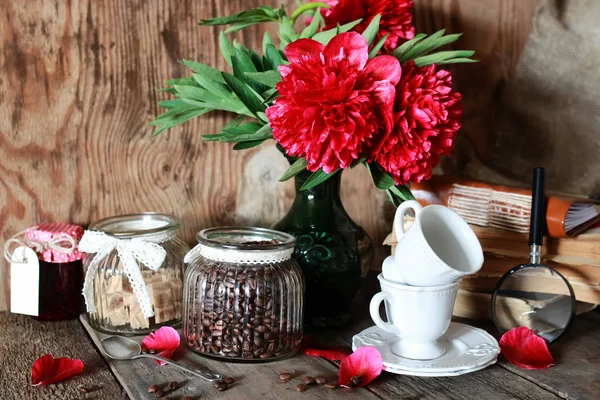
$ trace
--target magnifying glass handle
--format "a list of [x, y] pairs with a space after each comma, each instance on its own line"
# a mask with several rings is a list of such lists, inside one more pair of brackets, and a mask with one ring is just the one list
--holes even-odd
[[530, 261], [535, 264], [540, 263], [540, 255], [544, 232], [546, 216], [545, 197], [545, 169], [539, 167], [534, 169], [533, 175], [532, 196], [531, 216], [530, 225], [529, 243], [530, 247]]

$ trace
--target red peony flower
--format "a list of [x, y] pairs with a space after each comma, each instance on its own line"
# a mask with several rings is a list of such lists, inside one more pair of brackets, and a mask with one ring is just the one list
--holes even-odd
[[378, 40], [387, 34], [389, 35], [384, 45], [385, 50], [391, 52], [404, 42], [413, 38], [415, 34], [415, 29], [412, 23], [412, 18], [411, 9], [413, 4], [412, 0], [328, 0], [324, 1], [331, 7], [321, 11], [326, 23], [325, 29], [330, 29], [335, 28], [338, 24], [342, 25], [359, 19], [363, 20], [353, 29], [361, 34], [365, 30], [376, 15], [381, 14], [380, 24], [380, 28], [376, 38]]
[[402, 78], [396, 88], [396, 100], [394, 108], [395, 127], [385, 140], [381, 149], [371, 157], [371, 161], [375, 161], [400, 184], [425, 180], [431, 178], [433, 168], [440, 162], [440, 155], [449, 155], [457, 132], [461, 126], [460, 119], [463, 112], [460, 93], [451, 90], [452, 77], [450, 72], [442, 69], [437, 69], [435, 65], [417, 68], [412, 61], [404, 65]]
[[381, 139], [388, 134], [393, 125], [393, 104], [395, 96], [395, 86], [400, 79], [401, 69], [398, 60], [391, 56], [378, 56], [369, 60], [367, 41], [357, 32], [337, 34], [326, 46], [311, 39], [301, 39], [288, 45], [285, 52], [290, 64], [278, 67], [283, 80], [276, 86], [280, 96], [266, 111], [274, 138], [285, 148], [288, 155], [303, 157], [308, 161], [307, 170], [314, 171], [322, 168], [328, 174], [340, 168], [347, 168], [358, 158], [380, 144]]
[[526, 327], [518, 327], [512, 329], [504, 334], [501, 338], [499, 343], [502, 353], [508, 361], [524, 369], [544, 369], [549, 367], [555, 365], [554, 360], [548, 349], [546, 342], [543, 338], [539, 336], [532, 330]]

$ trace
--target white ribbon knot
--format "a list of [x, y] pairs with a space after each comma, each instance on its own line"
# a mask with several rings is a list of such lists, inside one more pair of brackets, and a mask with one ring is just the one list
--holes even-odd
[[147, 287], [139, 267], [137, 261], [154, 271], [158, 270], [166, 258], [166, 250], [158, 244], [142, 240], [138, 238], [128, 239], [119, 239], [99, 231], [85, 231], [79, 243], [79, 251], [95, 255], [87, 268], [83, 289], [87, 312], [96, 312], [95, 300], [93, 293], [93, 280], [96, 274], [100, 262], [115, 249], [123, 266], [124, 271], [137, 298], [142, 311], [146, 318], [151, 318], [154, 314]]

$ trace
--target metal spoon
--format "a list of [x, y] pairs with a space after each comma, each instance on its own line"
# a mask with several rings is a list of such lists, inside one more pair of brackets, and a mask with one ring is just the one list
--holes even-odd
[[223, 377], [222, 375], [213, 373], [190, 369], [169, 359], [159, 356], [159, 355], [142, 352], [141, 346], [134, 340], [120, 336], [110, 336], [101, 340], [102, 347], [105, 353], [109, 358], [116, 360], [132, 360], [140, 358], [149, 358], [162, 361], [210, 382], [222, 381]]

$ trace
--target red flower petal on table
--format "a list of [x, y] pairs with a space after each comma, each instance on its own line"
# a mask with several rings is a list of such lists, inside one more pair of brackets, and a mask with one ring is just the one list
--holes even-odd
[[84, 370], [84, 363], [79, 359], [74, 360], [66, 357], [55, 359], [50, 353], [37, 359], [32, 366], [32, 386], [42, 386], [56, 383], [79, 374]]
[[[170, 358], [180, 344], [180, 334], [172, 327], [163, 326], [156, 331], [151, 333], [142, 340], [142, 348], [147, 351], [154, 350], [159, 355], [165, 358]], [[162, 366], [167, 363], [158, 360], [154, 360]]]
[[322, 357], [327, 359], [331, 361], [336, 361], [343, 360], [352, 353], [344, 349], [339, 349], [335, 348], [331, 349], [322, 349], [308, 348], [303, 350], [304, 354], [317, 357]]
[[522, 368], [529, 369], [544, 369], [549, 367], [555, 365], [554, 360], [548, 349], [546, 341], [532, 330], [526, 327], [518, 327], [512, 329], [504, 334], [499, 342], [502, 354], [510, 362]]
[[354, 353], [343, 359], [340, 365], [338, 382], [340, 386], [353, 387], [361, 387], [367, 384], [380, 375], [383, 369], [383, 363], [381, 354], [377, 348], [372, 346], [364, 346], [357, 349]]
[[[352, 30], [361, 33], [369, 26], [374, 17], [381, 13], [379, 30], [376, 37], [377, 41], [387, 34], [388, 36], [383, 47], [386, 51], [391, 52], [404, 42], [413, 38], [415, 33], [415, 29], [412, 23], [412, 18], [411, 9], [413, 4], [412, 0], [325, 0], [324, 2], [328, 4], [330, 8], [320, 10], [326, 23], [325, 30], [337, 27], [338, 24], [343, 25], [361, 19], [363, 20]], [[313, 1], [324, 1], [322, 0], [310, 0]]]
[[379, 147], [384, 137], [388, 135], [393, 125], [393, 108], [395, 96], [395, 86], [400, 79], [401, 69], [399, 62], [392, 56], [378, 56], [368, 61], [368, 45], [366, 39], [356, 32], [338, 34], [325, 46], [311, 39], [301, 39], [288, 45], [284, 51], [291, 64], [278, 67], [283, 79], [276, 87], [280, 95], [266, 111], [274, 138], [285, 148], [287, 155], [302, 157], [308, 160], [307, 169], [314, 172], [321, 169], [328, 174], [340, 168], [347, 168], [356, 160], [365, 155], [370, 155], [374, 149]]

